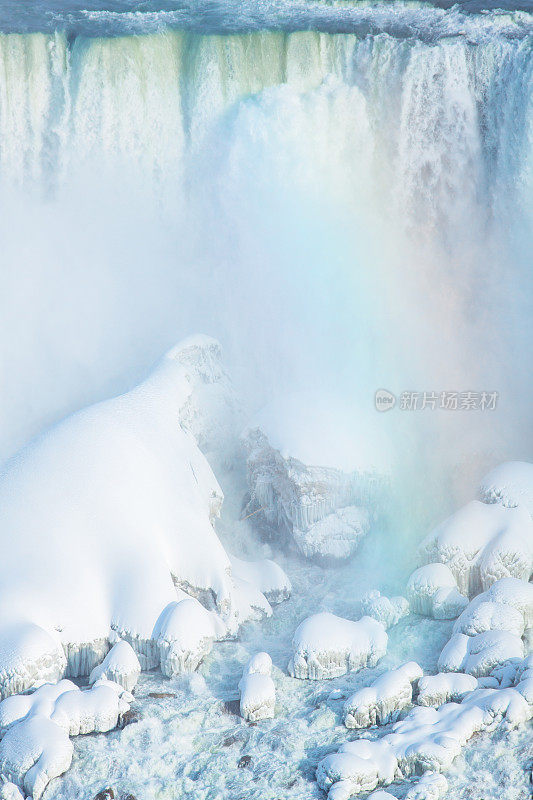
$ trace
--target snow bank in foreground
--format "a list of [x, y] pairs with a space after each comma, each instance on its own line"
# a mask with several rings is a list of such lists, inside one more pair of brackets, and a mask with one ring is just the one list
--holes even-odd
[[208, 337], [196, 336], [170, 350], [144, 382], [125, 395], [86, 408], [41, 435], [6, 464], [0, 476], [0, 541], [6, 542], [0, 567], [0, 695], [5, 696], [44, 681], [90, 673], [107, 654], [111, 627], [137, 651], [143, 668], [156, 666], [161, 655], [152, 631], [163, 610], [180, 598], [177, 587], [210, 603], [223, 622], [223, 635], [235, 632], [241, 621], [254, 615], [240, 581], [232, 578], [232, 564], [212, 526], [224, 496], [191, 430], [208, 450], [213, 448], [217, 422], [210, 417], [210, 408], [227, 402], [227, 384], [220, 363], [220, 346]]
[[385, 673], [373, 682], [370, 686], [359, 690], [349, 697], [344, 706], [344, 724], [349, 728], [363, 728], [378, 725], [383, 725], [397, 720], [401, 712], [411, 704], [412, 698], [412, 683], [423, 675], [423, 669], [415, 662], [408, 662], [395, 669]]
[[374, 416], [365, 420], [357, 410], [338, 409], [338, 398], [306, 395], [287, 397], [268, 406], [248, 426], [243, 437], [248, 453], [248, 480], [250, 499], [247, 508], [253, 522], [266, 537], [293, 546], [306, 557], [324, 560], [345, 559], [353, 553], [372, 524], [372, 516], [386, 487], [390, 470], [390, 448]]
[[50, 780], [62, 774], [71, 766], [73, 747], [69, 737], [96, 732], [107, 732], [117, 726], [120, 716], [129, 710], [132, 696], [116, 683], [101, 679], [90, 689], [82, 691], [67, 679], [56, 685], [45, 684], [29, 696], [11, 696], [0, 703], [0, 717], [4, 734], [0, 746], [0, 771], [4, 777], [22, 789], [35, 800], [39, 800]]
[[250, 721], [256, 721], [274, 717], [275, 703], [275, 686], [271, 677], [272, 661], [269, 655], [264, 652], [260, 652], [251, 658], [243, 670], [243, 675], [239, 683], [240, 697], [240, 711], [243, 718]]
[[[461, 704], [448, 703], [438, 709], [418, 706], [412, 709], [403, 720], [393, 725], [393, 732], [376, 741], [358, 740], [342, 745], [337, 752], [326, 757], [319, 763], [316, 774], [318, 785], [328, 792], [329, 800], [345, 800], [360, 793], [371, 791], [377, 786], [390, 784], [394, 780], [429, 773], [439, 773], [449, 768], [465, 744], [477, 732], [495, 730], [498, 726], [509, 730], [533, 718], [533, 707], [521, 692], [513, 688], [503, 689], [477, 689], [466, 696]], [[429, 776], [418, 790], [413, 786], [411, 797], [438, 797], [444, 789], [445, 783]]]
[[289, 675], [298, 678], [320, 679], [337, 677], [349, 671], [355, 671], [367, 666], [374, 666], [386, 654], [388, 638], [384, 627], [372, 617], [364, 617], [356, 622], [344, 619], [327, 612], [323, 612], [309, 617], [298, 626], [292, 641], [293, 654], [288, 665]]

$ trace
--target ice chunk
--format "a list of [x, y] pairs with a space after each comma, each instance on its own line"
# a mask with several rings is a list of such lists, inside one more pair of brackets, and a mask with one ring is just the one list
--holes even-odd
[[363, 614], [372, 617], [381, 623], [387, 629], [396, 624], [403, 617], [409, 613], [409, 603], [407, 599], [401, 596], [396, 596], [389, 599], [385, 596], [381, 595], [379, 591], [373, 590], [365, 595], [361, 601], [361, 609]]
[[407, 586], [407, 594], [411, 608], [413, 612], [439, 619], [452, 619], [458, 616], [468, 604], [468, 598], [459, 592], [455, 578], [448, 566], [440, 563], [431, 563], [423, 566], [414, 571], [410, 577]]
[[368, 796], [367, 800], [396, 800], [396, 797], [390, 793], [384, 790], [378, 790], [373, 792]]
[[438, 773], [427, 773], [420, 778], [415, 785], [410, 788], [405, 796], [405, 800], [440, 800], [445, 797], [448, 790], [448, 782], [442, 774]]
[[328, 796], [329, 800], [347, 800], [354, 795], [364, 792], [370, 792], [380, 784], [387, 785], [393, 782], [397, 769], [397, 760], [392, 749], [388, 743], [383, 740], [373, 741], [360, 739], [342, 745], [336, 753], [326, 756], [318, 765], [316, 773], [317, 782], [320, 787], [329, 792]]
[[533, 517], [533, 464], [526, 462], [508, 462], [501, 464], [491, 471], [482, 479], [479, 491], [480, 499], [486, 503], [499, 503], [504, 506], [509, 507], [524, 506]]
[[38, 714], [30, 717], [10, 727], [0, 743], [0, 771], [7, 778], [21, 788], [35, 800], [39, 800], [49, 782], [69, 769], [73, 753], [73, 746], [66, 731], [45, 716]]
[[104, 678], [100, 678], [90, 690], [67, 691], [61, 694], [56, 701], [50, 719], [66, 731], [71, 736], [82, 734], [108, 732], [116, 727], [120, 716], [128, 711], [130, 707], [129, 703], [133, 700], [132, 696], [117, 684]]
[[247, 509], [252, 521], [266, 537], [286, 545], [295, 546], [305, 556], [322, 560], [344, 559], [353, 553], [372, 522], [369, 510], [378, 508], [389, 483], [390, 465], [390, 447], [384, 439], [382, 427], [377, 427], [375, 419], [362, 420], [361, 414], [347, 413], [338, 407], [338, 398], [305, 395], [283, 398], [264, 409], [248, 426], [243, 437], [248, 453], [248, 480], [250, 499]]
[[401, 712], [411, 704], [412, 698], [412, 682], [423, 676], [423, 671], [416, 662], [408, 662], [393, 670], [388, 671], [381, 676], [368, 687], [359, 690], [349, 697], [344, 706], [344, 724], [349, 728], [362, 728], [377, 725], [383, 725], [397, 720]]
[[455, 702], [462, 700], [468, 693], [474, 690], [478, 687], [478, 680], [472, 675], [460, 673], [451, 673], [447, 672], [431, 676], [422, 676], [418, 682], [418, 691], [417, 704], [424, 706], [432, 706], [436, 707], [452, 701]]
[[474, 598], [463, 612], [454, 625], [454, 632], [466, 634], [470, 636], [489, 630], [505, 630], [518, 636], [522, 636], [526, 628], [533, 624], [533, 584], [514, 578], [505, 578], [496, 582], [485, 592]]
[[[9, 624], [0, 630], [0, 697], [21, 692], [36, 684], [48, 681], [56, 681], [63, 675], [67, 664], [64, 652], [57, 634], [49, 633], [39, 626], [31, 623], [21, 623], [19, 624]], [[20, 568], [16, 571], [20, 576]]]
[[118, 684], [130, 693], [133, 690], [138, 680], [141, 671], [141, 667], [138, 658], [130, 644], [121, 640], [116, 643], [112, 648], [101, 664], [93, 669], [90, 675], [89, 683], [92, 684], [103, 677]]
[[383, 626], [371, 617], [364, 617], [356, 622], [344, 619], [327, 612], [322, 612], [307, 618], [297, 628], [292, 643], [293, 655], [289, 663], [288, 669], [291, 676], [299, 678], [320, 679], [337, 677], [353, 670], [358, 670], [367, 666], [374, 666], [386, 653], [388, 637]]
[[264, 652], [260, 652], [251, 658], [243, 670], [243, 675], [239, 683], [240, 697], [240, 711], [243, 718], [250, 721], [256, 721], [274, 717], [275, 699], [275, 686], [270, 674], [272, 666], [271, 656]]
[[0, 703], [0, 734], [4, 733], [11, 725], [31, 714], [41, 714], [49, 717], [54, 710], [57, 699], [64, 693], [70, 691], [79, 691], [78, 687], [72, 681], [65, 679], [55, 684], [48, 683], [43, 685], [30, 694], [21, 694], [9, 696]]
[[455, 577], [460, 592], [471, 597], [487, 589], [496, 581], [505, 577], [514, 577], [527, 581], [533, 571], [533, 521], [525, 507], [521, 506], [510, 508], [497, 504], [488, 504], [473, 500], [446, 520], [427, 536], [420, 548], [419, 553], [422, 563], [446, 563]]
[[162, 613], [155, 626], [152, 637], [157, 640], [160, 652], [161, 670], [168, 678], [187, 672], [193, 672], [202, 660], [211, 650], [214, 641], [223, 630], [220, 625], [215, 614], [206, 610], [197, 600], [190, 598], [169, 604]]
[[270, 559], [264, 559], [256, 561], [246, 561], [230, 555], [230, 561], [233, 576], [249, 583], [262, 593], [269, 602], [276, 604], [286, 599], [290, 596], [292, 589], [290, 581], [288, 577], [280, 566]]
[[510, 658], [516, 658], [520, 659], [524, 657], [524, 649], [522, 641], [519, 637], [506, 631], [496, 630], [490, 630], [471, 637], [461, 633], [454, 634], [443, 649], [438, 662], [439, 670], [445, 672], [465, 672], [477, 677], [488, 676], [496, 666], [505, 662]]

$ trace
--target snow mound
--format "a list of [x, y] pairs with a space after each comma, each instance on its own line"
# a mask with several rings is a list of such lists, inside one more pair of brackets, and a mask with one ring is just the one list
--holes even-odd
[[383, 725], [397, 720], [401, 712], [412, 703], [412, 683], [423, 675], [423, 671], [416, 662], [408, 662], [395, 669], [385, 673], [373, 682], [370, 686], [359, 690], [349, 697], [344, 706], [344, 724], [349, 728], [364, 728], [377, 725]]
[[291, 582], [280, 566], [270, 559], [264, 559], [253, 562], [242, 560], [234, 556], [229, 555], [233, 578], [245, 581], [261, 593], [271, 603], [276, 604], [290, 597], [292, 589]]
[[202, 660], [211, 650], [215, 640], [224, 630], [215, 614], [207, 610], [194, 598], [188, 598], [180, 601], [171, 603], [166, 607], [155, 625], [152, 637], [157, 643], [159, 648], [161, 672], [168, 677], [172, 677], [185, 673], [194, 672]]
[[344, 619], [327, 612], [321, 612], [306, 619], [298, 626], [292, 641], [293, 655], [288, 666], [289, 675], [298, 678], [320, 679], [337, 677], [351, 671], [355, 671], [367, 666], [374, 666], [386, 654], [388, 638], [384, 627], [372, 617], [364, 617], [356, 622]]
[[324, 790], [329, 792], [328, 796], [329, 800], [344, 800], [363, 792], [370, 792], [379, 785], [389, 785], [395, 778], [398, 765], [397, 760], [391, 747], [384, 740], [372, 741], [360, 739], [342, 745], [336, 753], [328, 755], [318, 764], [316, 775], [318, 785]]
[[130, 644], [121, 640], [114, 645], [102, 663], [93, 669], [90, 675], [89, 683], [93, 684], [101, 678], [105, 678], [122, 686], [126, 691], [131, 692], [135, 688], [141, 671], [141, 667], [138, 658]]
[[18, 787], [14, 784], [10, 782], [5, 781], [0, 784], [0, 800], [24, 800], [24, 796]]
[[304, 395], [288, 397], [267, 407], [247, 427], [242, 438], [248, 453], [247, 468], [250, 499], [246, 511], [264, 536], [284, 546], [294, 547], [306, 557], [321, 561], [345, 559], [353, 554], [374, 520], [370, 510], [377, 508], [389, 482], [390, 464], [386, 455], [390, 449], [373, 416], [365, 424], [358, 414], [347, 414], [338, 409], [338, 400], [328, 397]]
[[460, 593], [454, 576], [450, 568], [444, 564], [436, 563], [431, 563], [418, 568], [410, 576], [407, 586], [407, 595], [412, 612], [439, 619], [452, 619], [458, 616], [468, 603], [468, 598]]
[[270, 656], [264, 652], [260, 652], [251, 658], [243, 670], [243, 675], [239, 683], [240, 697], [240, 712], [242, 717], [250, 722], [274, 717], [275, 701], [276, 692], [274, 683], [271, 677], [272, 662]]
[[368, 796], [367, 800], [397, 800], [395, 796], [388, 792], [384, 790], [378, 790], [373, 792]]
[[0, 773], [35, 799], [39, 800], [50, 780], [64, 773], [70, 766], [73, 750], [69, 737], [81, 734], [107, 732], [117, 726], [120, 716], [129, 710], [132, 696], [117, 684], [101, 678], [90, 690], [81, 690], [66, 679], [55, 685], [47, 683], [28, 696], [17, 695], [6, 698], [0, 705], [0, 716], [5, 733], [0, 744]]
[[405, 796], [405, 800], [440, 800], [445, 797], [448, 790], [448, 782], [442, 774], [436, 773], [427, 773], [420, 778], [415, 785], [410, 788]]
[[461, 673], [440, 673], [436, 675], [421, 677], [418, 683], [418, 690], [417, 703], [422, 706], [427, 706], [438, 707], [449, 702], [459, 702], [469, 693], [475, 690], [478, 686], [478, 681], [474, 676]]
[[505, 578], [496, 582], [486, 591], [474, 598], [456, 621], [453, 629], [455, 633], [463, 633], [470, 636], [489, 630], [504, 630], [521, 637], [527, 628], [533, 627], [533, 584], [514, 578]]
[[0, 692], [2, 696], [24, 690], [44, 681], [87, 674], [108, 654], [110, 628], [134, 647], [144, 669], [158, 666], [159, 648], [152, 638], [153, 627], [165, 608], [180, 598], [177, 588], [209, 602], [223, 621], [227, 634], [235, 633], [240, 623], [256, 613], [246, 601], [240, 579], [233, 580], [231, 562], [212, 526], [222, 504], [223, 494], [191, 431], [197, 435], [207, 450], [214, 446], [217, 422], [210, 417], [215, 395], [227, 393], [218, 344], [207, 337], [194, 337], [170, 350], [144, 382], [128, 393], [80, 411], [39, 436], [5, 465], [0, 476], [0, 537], [7, 542], [0, 567]]
[[511, 508], [497, 504], [488, 504], [473, 500], [446, 520], [427, 536], [420, 546], [419, 554], [421, 562], [426, 564], [439, 563], [446, 564], [454, 575], [460, 593], [472, 597], [487, 589], [496, 581], [505, 577], [513, 577], [527, 581], [533, 572], [533, 521], [526, 508], [521, 505]]
[[407, 599], [401, 596], [396, 596], [389, 599], [385, 596], [381, 595], [379, 591], [373, 590], [365, 595], [361, 601], [361, 610], [364, 615], [372, 617], [382, 624], [386, 630], [398, 623], [398, 621], [409, 613], [409, 603]]
[[481, 500], [486, 503], [499, 503], [504, 506], [509, 507], [524, 506], [533, 517], [533, 463], [516, 461], [500, 464], [483, 478], [479, 490], [479, 495]]
[[477, 677], [489, 676], [494, 668], [511, 658], [523, 659], [524, 655], [524, 647], [521, 638], [509, 632], [500, 630], [489, 630], [471, 637], [461, 633], [454, 633], [443, 649], [438, 661], [439, 670], [445, 672], [465, 672]]

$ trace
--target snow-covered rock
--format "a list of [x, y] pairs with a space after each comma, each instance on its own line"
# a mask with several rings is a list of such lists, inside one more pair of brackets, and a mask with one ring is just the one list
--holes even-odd
[[426, 773], [410, 788], [405, 796], [405, 800], [440, 800], [445, 797], [448, 790], [448, 782], [442, 774], [438, 773]]
[[158, 665], [159, 648], [152, 638], [153, 628], [162, 611], [179, 598], [178, 588], [210, 602], [224, 622], [227, 634], [234, 633], [249, 608], [233, 578], [231, 563], [212, 526], [224, 496], [191, 431], [209, 448], [216, 429], [208, 428], [210, 402], [197, 400], [198, 386], [211, 397], [224, 382], [218, 365], [219, 348], [209, 337], [194, 337], [170, 350], [144, 382], [126, 394], [82, 410], [40, 435], [6, 464], [0, 476], [0, 540], [7, 542], [0, 565], [0, 693], [4, 696], [62, 676], [88, 674], [107, 654], [110, 627], [135, 648], [144, 669]]
[[524, 647], [521, 638], [509, 632], [500, 630], [489, 630], [471, 637], [461, 633], [454, 633], [443, 649], [438, 661], [438, 669], [443, 672], [465, 672], [477, 677], [489, 676], [494, 668], [511, 658], [520, 659], [524, 657]]
[[367, 666], [374, 666], [386, 653], [388, 638], [384, 627], [372, 617], [364, 617], [356, 622], [344, 619], [327, 612], [321, 612], [306, 619], [298, 626], [292, 641], [293, 654], [288, 665], [289, 675], [298, 678], [320, 679], [337, 677], [351, 671], [355, 671]]
[[437, 707], [449, 702], [459, 702], [469, 693], [478, 687], [478, 680], [473, 676], [468, 674], [447, 672], [431, 676], [422, 676], [418, 682], [418, 689], [417, 704], [424, 706], [430, 706]]
[[397, 720], [401, 712], [412, 703], [412, 683], [423, 675], [423, 671], [416, 662], [407, 662], [399, 667], [385, 673], [378, 678], [368, 687], [360, 689], [348, 698], [344, 706], [344, 724], [349, 728], [363, 728], [378, 725], [383, 725]]
[[496, 581], [505, 577], [513, 577], [528, 581], [533, 571], [533, 521], [525, 506], [509, 507], [494, 503], [489, 504], [473, 500], [446, 520], [427, 536], [420, 546], [419, 555], [421, 562], [426, 564], [439, 563], [446, 564], [454, 575], [460, 592], [471, 597], [487, 589]]
[[262, 593], [269, 603], [277, 604], [290, 596], [292, 589], [291, 583], [288, 577], [280, 566], [270, 559], [263, 559], [255, 561], [246, 561], [230, 555], [230, 560], [233, 578], [245, 581]]
[[141, 671], [141, 667], [139, 661], [135, 652], [129, 643], [121, 640], [114, 645], [102, 663], [93, 669], [90, 675], [89, 683], [93, 684], [101, 678], [105, 678], [122, 686], [126, 691], [131, 692], [135, 687]]
[[533, 517], [533, 464], [526, 462], [504, 462], [492, 470], [482, 479], [479, 490], [480, 499], [486, 503], [499, 503], [504, 506], [509, 507], [524, 506]]
[[248, 425], [244, 435], [244, 443], [248, 453], [248, 481], [250, 497], [246, 512], [254, 515], [250, 519], [266, 537], [282, 544], [294, 546], [305, 556], [322, 560], [344, 559], [352, 554], [369, 528], [372, 520], [368, 509], [376, 508], [388, 484], [390, 468], [390, 448], [380, 427], [371, 416], [367, 421], [354, 409], [339, 408], [338, 398], [305, 394], [286, 397], [270, 404]]
[[504, 630], [521, 637], [525, 630], [533, 625], [533, 584], [516, 578], [505, 578], [496, 582], [487, 590], [473, 599], [457, 620], [454, 626], [454, 633], [463, 633], [470, 636], [489, 630]]
[[384, 790], [379, 789], [373, 792], [368, 796], [367, 800], [396, 800], [396, 797], [390, 793]]
[[215, 614], [207, 610], [194, 598], [188, 598], [168, 605], [159, 618], [154, 628], [153, 639], [157, 641], [159, 647], [161, 670], [166, 677], [171, 677], [196, 670], [201, 661], [211, 650], [215, 639], [223, 633], [223, 627]]
[[468, 597], [460, 593], [454, 576], [450, 568], [444, 564], [438, 563], [431, 563], [418, 568], [410, 576], [407, 586], [407, 596], [409, 600], [410, 607], [413, 612], [439, 619], [455, 619], [468, 604]]
[[274, 717], [275, 701], [275, 686], [271, 677], [272, 661], [269, 655], [263, 651], [252, 657], [244, 668], [242, 677], [239, 683], [240, 697], [240, 711], [243, 718], [250, 721], [256, 721]]
[[48, 683], [41, 686], [32, 693], [12, 695], [3, 700], [0, 704], [0, 736], [11, 726], [29, 715], [41, 714], [50, 717], [55, 707], [56, 702], [60, 696], [66, 692], [72, 691], [79, 692], [78, 687], [71, 680], [64, 679], [55, 684]]
[[365, 595], [361, 601], [361, 610], [364, 615], [372, 617], [378, 621], [387, 629], [398, 623], [398, 621], [409, 613], [409, 603], [407, 599], [401, 596], [397, 596], [390, 598], [380, 594], [378, 590], [373, 590]]
[[24, 796], [20, 790], [19, 787], [11, 782], [7, 781], [3, 780], [0, 784], [0, 800], [24, 800]]
[[393, 782], [397, 771], [397, 760], [391, 747], [383, 740], [373, 741], [359, 739], [354, 741], [343, 744], [336, 753], [330, 754], [319, 762], [316, 773], [317, 783], [323, 790], [328, 791], [328, 800], [344, 800], [363, 792], [370, 792], [379, 785], [388, 785]]

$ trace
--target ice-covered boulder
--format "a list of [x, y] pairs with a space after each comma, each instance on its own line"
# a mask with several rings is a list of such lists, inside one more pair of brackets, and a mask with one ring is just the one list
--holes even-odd
[[7, 781], [1, 778], [0, 789], [0, 800], [24, 800], [24, 794], [22, 793], [17, 785], [9, 781]]
[[354, 741], [343, 744], [336, 753], [330, 754], [319, 762], [316, 773], [317, 783], [323, 790], [327, 791], [329, 800], [344, 800], [363, 792], [370, 792], [379, 785], [388, 785], [393, 782], [397, 771], [397, 760], [391, 747], [383, 740], [373, 741], [359, 739]]
[[440, 800], [445, 797], [448, 790], [448, 782], [442, 774], [438, 773], [426, 773], [408, 790], [404, 800]]
[[239, 683], [240, 697], [240, 711], [243, 718], [249, 721], [256, 721], [274, 717], [275, 701], [275, 686], [271, 677], [272, 661], [269, 655], [263, 651], [252, 657], [244, 668], [242, 677]]
[[424, 706], [429, 706], [438, 707], [449, 702], [459, 702], [469, 693], [478, 687], [478, 680], [473, 676], [468, 674], [447, 672], [431, 676], [422, 676], [418, 682], [418, 689], [417, 704]]
[[374, 666], [386, 653], [388, 638], [384, 627], [372, 617], [364, 617], [356, 622], [344, 619], [327, 612], [322, 612], [305, 619], [298, 627], [294, 635], [292, 643], [293, 654], [288, 665], [289, 674], [293, 677], [315, 679], [332, 678], [369, 666]]
[[461, 633], [454, 633], [443, 649], [438, 661], [438, 669], [443, 672], [465, 672], [477, 677], [489, 676], [494, 668], [512, 658], [520, 659], [524, 657], [524, 647], [521, 638], [509, 632], [500, 630], [489, 630], [471, 637]]
[[502, 463], [492, 470], [482, 479], [479, 490], [480, 499], [485, 503], [498, 503], [507, 507], [524, 506], [533, 517], [533, 463], [516, 461]]
[[365, 418], [358, 410], [339, 407], [338, 397], [305, 394], [286, 397], [274, 402], [257, 415], [246, 428], [244, 442], [248, 455], [247, 465], [249, 492], [247, 512], [265, 537], [286, 546], [295, 547], [304, 556], [321, 560], [335, 560], [347, 558], [353, 553], [373, 522], [370, 510], [378, 507], [388, 484], [390, 468], [390, 447], [374, 417]]
[[380, 789], [373, 792], [368, 796], [367, 800], [397, 800], [396, 797], [389, 792]]
[[50, 717], [55, 707], [56, 702], [61, 695], [69, 691], [79, 692], [78, 687], [71, 680], [64, 679], [55, 684], [48, 683], [41, 686], [32, 693], [12, 695], [3, 700], [0, 704], [0, 736], [12, 725], [29, 715], [41, 714]]
[[179, 598], [178, 588], [209, 602], [223, 621], [228, 634], [235, 632], [245, 613], [252, 613], [232, 575], [231, 562], [212, 526], [224, 499], [216, 479], [191, 430], [210, 448], [214, 427], [205, 433], [211, 402], [200, 402], [195, 394], [200, 384], [210, 397], [218, 391], [218, 346], [208, 337], [195, 337], [170, 350], [144, 382], [124, 395], [81, 410], [42, 434], [10, 460], [0, 473], [0, 541], [7, 541], [0, 566], [0, 694], [5, 695], [63, 676], [88, 674], [107, 654], [110, 627], [135, 648], [144, 669], [157, 666], [160, 650], [151, 637], [155, 622], [166, 607]]
[[383, 725], [397, 720], [401, 712], [412, 703], [412, 683], [423, 675], [423, 669], [415, 662], [407, 662], [399, 667], [385, 673], [378, 678], [368, 687], [360, 689], [348, 698], [344, 706], [344, 724], [349, 728], [363, 728], [378, 725]]
[[421, 545], [419, 551], [420, 560], [424, 564], [442, 563], [447, 565], [455, 577], [459, 591], [463, 594], [472, 597], [487, 589], [496, 581], [505, 577], [513, 577], [528, 581], [533, 571], [533, 521], [525, 506], [509, 507], [494, 503], [489, 504], [473, 500], [446, 520], [428, 535]]
[[457, 620], [454, 626], [454, 633], [463, 633], [470, 636], [490, 630], [504, 630], [521, 637], [527, 628], [533, 626], [533, 584], [516, 578], [504, 578], [494, 583], [488, 590], [473, 599]]
[[380, 594], [376, 589], [366, 594], [361, 601], [361, 610], [364, 615], [372, 617], [378, 621], [387, 629], [398, 623], [398, 621], [409, 613], [409, 603], [407, 599], [401, 596], [397, 596], [390, 598]]
[[141, 667], [139, 661], [135, 652], [129, 643], [121, 640], [116, 642], [101, 664], [94, 668], [91, 673], [89, 679], [89, 683], [93, 684], [101, 678], [105, 678], [120, 685], [130, 693], [135, 687], [141, 672]]
[[468, 597], [460, 593], [454, 576], [450, 568], [444, 564], [438, 563], [431, 563], [418, 568], [410, 576], [407, 586], [407, 595], [412, 612], [439, 619], [455, 619], [468, 604]]
[[163, 612], [157, 622], [153, 632], [153, 639], [157, 641], [160, 653], [161, 672], [169, 678], [180, 674], [194, 672], [204, 657], [211, 651], [214, 641], [224, 631], [216, 614], [207, 610], [194, 598], [188, 598], [168, 605]]
[[288, 598], [292, 590], [291, 582], [286, 574], [280, 566], [270, 559], [263, 559], [255, 561], [248, 561], [229, 555], [233, 578], [246, 582], [256, 590], [263, 594], [269, 603], [276, 604]]

